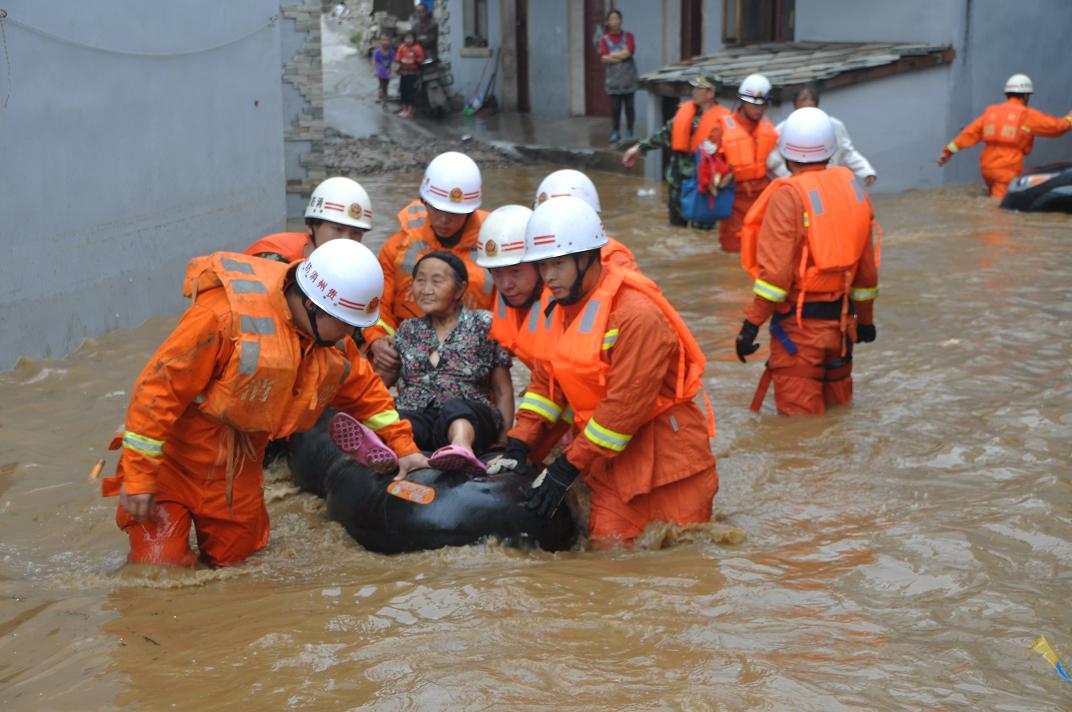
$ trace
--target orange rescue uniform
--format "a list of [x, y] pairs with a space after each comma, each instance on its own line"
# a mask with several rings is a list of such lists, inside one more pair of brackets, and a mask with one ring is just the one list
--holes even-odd
[[384, 291], [378, 324], [363, 330], [364, 338], [369, 345], [386, 336], [392, 336], [403, 320], [424, 315], [412, 298], [412, 271], [418, 259], [429, 252], [438, 251], [451, 252], [460, 258], [466, 266], [470, 282], [463, 302], [470, 309], [492, 310], [494, 304], [493, 283], [489, 272], [476, 264], [475, 257], [480, 227], [488, 212], [483, 210], [477, 210], [469, 216], [459, 240], [453, 247], [442, 246], [428, 219], [427, 209], [420, 200], [414, 200], [397, 214], [401, 229], [389, 238], [380, 249], [378, 258], [384, 273]]
[[244, 254], [289, 263], [306, 258], [305, 247], [311, 243], [309, 233], [289, 232], [282, 232], [264, 236], [244, 250]]
[[1024, 157], [1031, 153], [1035, 136], [1052, 137], [1060, 136], [1072, 128], [1072, 113], [1062, 118], [1052, 116], [1029, 107], [1019, 98], [1011, 97], [1005, 103], [989, 106], [984, 113], [965, 128], [946, 147], [947, 154], [954, 154], [963, 149], [973, 146], [981, 141], [985, 144], [980, 155], [980, 169], [992, 197], [1001, 199], [1007, 192], [1008, 184], [1022, 172]]
[[849, 314], [850, 299], [859, 324], [873, 324], [873, 301], [878, 295], [877, 255], [872, 236], [873, 214], [869, 199], [848, 168], [808, 165], [791, 178], [777, 179], [760, 197], [746, 216], [743, 237], [742, 264], [754, 279], [752, 303], [744, 311], [748, 321], [759, 326], [773, 316], [770, 359], [752, 408], [757, 411], [770, 381], [774, 382], [776, 407], [782, 415], [824, 414], [826, 405], [849, 402], [852, 398], [851, 349], [856, 327]]
[[705, 359], [686, 327], [653, 283], [644, 276], [608, 265], [594, 289], [575, 305], [557, 306], [541, 339], [546, 339], [548, 359], [538, 361], [509, 436], [531, 444], [537, 442], [543, 432], [559, 423], [566, 407], [572, 407], [579, 432], [564, 452], [569, 462], [582, 471], [591, 490], [589, 532], [592, 538], [630, 540], [641, 534], [646, 525], [657, 519], [681, 524], [709, 521], [718, 482], [716, 463], [708, 440], [713, 434], [713, 419], [707, 419], [692, 399], [698, 392]]
[[745, 214], [761, 193], [770, 183], [767, 173], [766, 162], [768, 156], [777, 146], [778, 134], [765, 114], [759, 122], [752, 121], [740, 109], [722, 116], [711, 135], [711, 141], [720, 147], [719, 152], [732, 169], [736, 186], [732, 215], [719, 223], [719, 242], [724, 251], [733, 253], [741, 251], [739, 232], [743, 224]]
[[400, 457], [418, 451], [408, 421], [400, 420], [392, 398], [377, 375], [347, 338], [348, 355], [334, 347], [319, 347], [295, 326], [284, 291], [293, 280], [295, 266], [233, 253], [218, 253], [190, 261], [185, 292], [195, 300], [175, 329], [154, 354], [134, 385], [122, 437], [113, 442], [113, 449], [123, 445], [116, 476], [103, 481], [104, 496], [118, 495], [121, 484], [128, 494], [155, 493], [154, 507], [147, 522], [136, 523], [122, 506], [117, 507], [116, 522], [130, 536], [129, 562], [190, 565], [196, 559], [188, 544], [190, 525], [195, 527], [201, 559], [212, 565], [236, 564], [268, 543], [269, 525], [262, 490], [262, 462], [268, 441], [309, 429], [328, 405], [354, 416], [376, 431]]

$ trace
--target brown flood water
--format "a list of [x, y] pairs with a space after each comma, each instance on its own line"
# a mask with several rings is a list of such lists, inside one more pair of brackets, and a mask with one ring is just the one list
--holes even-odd
[[[321, 501], [291, 488], [285, 471], [270, 472], [267, 492], [274, 530], [269, 548], [233, 570], [184, 572], [120, 571], [127, 543], [112, 521], [115, 500], [102, 500], [85, 476], [123, 416], [131, 381], [176, 319], [163, 318], [93, 341], [63, 361], [31, 361], [0, 378], [0, 709], [364, 709], [520, 708], [631, 709], [1055, 709], [1069, 704], [1072, 687], [1027, 646], [1040, 634], [1072, 653], [1071, 577], [1072, 299], [1069, 217], [1006, 214], [969, 189], [876, 197], [876, 209], [885, 229], [877, 342], [858, 349], [855, 404], [820, 418], [780, 419], [769, 399], [762, 416], [746, 410], [764, 359], [741, 366], [731, 352], [750, 284], [734, 258], [718, 252], [714, 233], [669, 229], [659, 197], [637, 197], [638, 179], [597, 174], [609, 231], [630, 245], [686, 318], [712, 360], [705, 379], [718, 417], [717, 451], [722, 488], [714, 503], [719, 525], [687, 532], [653, 531], [636, 551], [522, 552], [491, 544], [390, 557], [367, 553], [325, 517]], [[376, 249], [419, 178], [394, 176], [369, 183], [381, 217], [368, 243]], [[547, 167], [487, 171], [488, 206], [526, 201]], [[725, 532], [744, 531], [743, 543], [728, 543]]]

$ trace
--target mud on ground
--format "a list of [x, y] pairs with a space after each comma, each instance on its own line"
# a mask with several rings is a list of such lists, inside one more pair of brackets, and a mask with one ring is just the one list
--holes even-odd
[[506, 150], [477, 140], [447, 135], [439, 139], [422, 140], [419, 147], [389, 137], [375, 136], [358, 139], [328, 127], [325, 131], [325, 161], [328, 175], [358, 175], [372, 173], [412, 171], [423, 171], [431, 157], [447, 151], [457, 151], [465, 153], [475, 160], [482, 168], [512, 165], [521, 162], [520, 158], [513, 156]]

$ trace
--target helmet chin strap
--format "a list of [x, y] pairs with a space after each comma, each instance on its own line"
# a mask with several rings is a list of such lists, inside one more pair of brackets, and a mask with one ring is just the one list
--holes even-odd
[[467, 213], [464, 221], [459, 229], [455, 233], [448, 237], [444, 238], [436, 234], [436, 238], [443, 247], [451, 248], [459, 242], [464, 231], [473, 213]]
[[583, 281], [586, 274], [597, 258], [589, 251], [589, 259], [586, 265], [582, 268], [580, 264], [580, 254], [576, 253], [572, 254], [577, 270], [577, 275], [570, 287], [569, 295], [561, 299], [552, 299], [550, 303], [544, 312], [545, 316], [550, 315], [556, 305], [559, 304], [566, 306], [574, 304], [583, 296], [581, 290]]
[[[323, 340], [320, 336], [317, 323], [317, 318], [319, 310], [316, 306], [311, 306], [311, 301], [307, 303], [303, 303], [313, 334], [315, 342], [318, 346], [327, 347], [333, 346], [335, 342]], [[306, 296], [303, 301], [308, 299]]]

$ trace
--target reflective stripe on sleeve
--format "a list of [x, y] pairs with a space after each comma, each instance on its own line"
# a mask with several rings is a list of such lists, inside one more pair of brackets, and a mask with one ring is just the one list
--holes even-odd
[[382, 328], [387, 332], [389, 336], [395, 336], [396, 330], [388, 324], [381, 318], [377, 320], [376, 325]]
[[879, 289], [877, 286], [873, 288], [853, 288], [850, 292], [850, 298], [854, 301], [868, 301], [876, 299], [879, 295]]
[[952, 153], [956, 153], [960, 150], [956, 144], [952, 140], [945, 147]]
[[609, 350], [617, 341], [619, 333], [619, 329], [615, 328], [607, 331], [603, 337], [602, 350]]
[[130, 449], [150, 457], [161, 457], [164, 441], [152, 439], [128, 430], [124, 432], [122, 441], [123, 447]]
[[776, 303], [784, 302], [787, 297], [787, 291], [760, 279], [756, 279], [753, 286], [753, 292], [757, 295], [763, 298]]
[[537, 414], [546, 419], [552, 423], [557, 422], [562, 414], [562, 408], [558, 406], [555, 402], [541, 395], [526, 391], [521, 400], [519, 410], [528, 410]]
[[592, 442], [604, 448], [618, 452], [624, 451], [632, 437], [632, 436], [613, 431], [598, 424], [594, 419], [590, 419], [586, 425], [584, 431], [584, 435]]
[[377, 431], [396, 422], [400, 421], [400, 417], [397, 411], [393, 409], [381, 412], [361, 422], [373, 431]]

